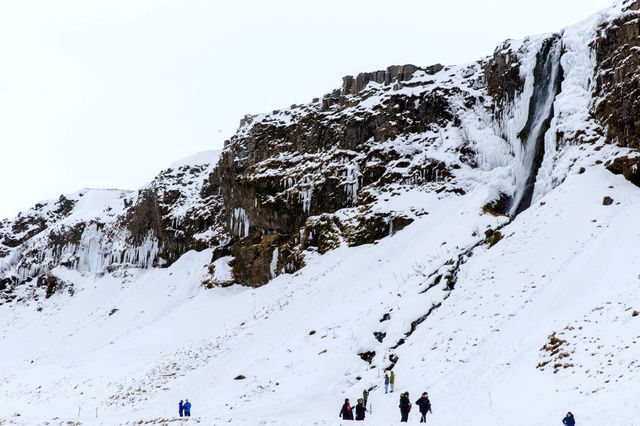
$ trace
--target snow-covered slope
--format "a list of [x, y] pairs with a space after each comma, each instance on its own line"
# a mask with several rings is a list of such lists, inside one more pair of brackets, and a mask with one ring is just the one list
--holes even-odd
[[575, 413], [579, 424], [638, 425], [640, 274], [635, 253], [640, 198], [636, 128], [640, 111], [633, 95], [638, 84], [640, 1], [625, 1], [562, 32], [503, 43], [492, 56], [464, 66], [399, 66], [343, 79], [343, 87], [305, 105], [246, 118], [221, 153], [201, 153], [172, 165], [138, 192], [85, 190], [41, 204], [0, 226], [0, 424], [169, 424], [177, 421], [177, 401], [190, 398], [195, 421], [205, 424], [337, 425], [340, 402], [371, 388], [369, 424], [388, 425], [399, 421], [397, 393], [385, 396], [381, 384], [385, 370], [397, 373], [397, 391], [410, 391], [413, 399], [428, 389], [434, 407], [431, 424], [488, 426], [515, 422], [527, 426], [558, 422], [568, 409]]
[[[31, 425], [50, 419], [79, 420], [86, 424], [115, 424], [174, 417], [177, 399], [189, 398], [194, 404], [194, 414], [203, 424], [338, 424], [337, 413], [341, 397], [355, 398], [366, 388], [377, 386], [369, 397], [373, 408], [370, 424], [394, 424], [397, 420], [397, 394], [385, 395], [380, 386], [382, 370], [396, 357], [397, 389], [415, 394], [429, 389], [434, 408], [431, 424], [495, 425], [519, 418], [519, 424], [532, 426], [554, 421], [570, 408], [583, 424], [604, 424], [616, 412], [617, 424], [633, 426], [640, 407], [636, 397], [640, 351], [636, 310], [640, 308], [638, 265], [633, 249], [640, 235], [633, 231], [640, 208], [640, 193], [636, 187], [596, 165], [570, 179], [501, 231], [503, 238], [490, 248], [485, 243], [468, 250], [484, 238], [483, 229], [503, 225], [505, 221], [480, 214], [485, 193], [443, 198], [419, 192], [401, 194], [396, 202], [419, 206], [429, 212], [402, 231], [375, 244], [353, 248], [343, 247], [312, 259], [297, 275], [282, 275], [260, 289], [235, 287], [206, 290], [200, 284], [211, 253], [188, 253], [169, 268], [89, 279], [69, 270], [57, 271], [66, 279], [77, 283], [75, 295], [58, 294], [45, 301], [6, 306], [0, 313], [2, 343], [10, 355], [0, 366], [2, 398], [0, 417]], [[375, 350], [372, 366], [359, 358], [358, 354]], [[549, 346], [551, 334], [562, 341], [555, 355]], [[428, 313], [428, 317], [410, 335], [412, 324]], [[612, 206], [602, 206], [604, 195], [615, 199]], [[373, 332], [387, 333], [380, 343]]]

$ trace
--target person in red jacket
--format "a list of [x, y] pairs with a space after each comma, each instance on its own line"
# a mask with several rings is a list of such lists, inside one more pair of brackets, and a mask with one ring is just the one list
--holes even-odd
[[340, 411], [339, 417], [340, 417], [344, 420], [354, 420], [354, 416], [353, 411], [348, 398], [346, 398], [344, 403]]

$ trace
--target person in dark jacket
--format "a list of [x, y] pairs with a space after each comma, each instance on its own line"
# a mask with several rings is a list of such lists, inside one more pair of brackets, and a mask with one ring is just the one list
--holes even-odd
[[389, 375], [385, 372], [384, 382], [385, 390], [385, 394], [389, 393], [388, 392], [388, 389], [390, 381]]
[[575, 419], [572, 413], [570, 412], [568, 412], [565, 417], [562, 421], [563, 425], [568, 426], [575, 426]]
[[421, 423], [426, 423], [426, 416], [427, 412], [431, 412], [431, 405], [427, 392], [424, 392], [421, 397], [416, 401], [416, 405], [419, 406], [419, 410], [421, 414], [420, 424]]
[[401, 412], [401, 422], [408, 422], [408, 419], [409, 413], [411, 409], [411, 403], [409, 398], [409, 394], [410, 393], [406, 392], [402, 394], [401, 394], [399, 407]]
[[359, 399], [357, 404], [355, 408], [355, 419], [356, 421], [360, 421], [365, 420], [366, 406], [363, 399]]
[[184, 410], [184, 414], [186, 417], [190, 417], [191, 415], [191, 409], [192, 405], [187, 398], [183, 406]]
[[365, 389], [364, 391], [363, 389], [363, 398], [364, 406], [366, 407], [368, 402], [369, 390]]
[[184, 408], [183, 400], [180, 400], [179, 403], [179, 416], [183, 418]]
[[390, 376], [390, 381], [389, 379], [391, 389], [391, 393], [395, 392], [394, 391], [396, 375], [395, 375], [394, 371], [391, 371]]
[[350, 404], [349, 399], [347, 398], [344, 403], [340, 411], [340, 412], [339, 416], [344, 420], [354, 420], [354, 417], [351, 405]]

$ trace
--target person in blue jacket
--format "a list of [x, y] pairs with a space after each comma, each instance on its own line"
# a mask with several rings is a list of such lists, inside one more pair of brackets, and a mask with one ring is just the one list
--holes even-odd
[[184, 414], [186, 417], [190, 417], [191, 415], [191, 409], [192, 405], [187, 398], [186, 400], [183, 407], [184, 407]]
[[568, 426], [575, 426], [575, 419], [572, 413], [570, 412], [568, 412], [565, 417], [562, 421], [563, 425]]
[[183, 400], [180, 400], [179, 403], [179, 416], [182, 417], [183, 417], [184, 411], [184, 405]]

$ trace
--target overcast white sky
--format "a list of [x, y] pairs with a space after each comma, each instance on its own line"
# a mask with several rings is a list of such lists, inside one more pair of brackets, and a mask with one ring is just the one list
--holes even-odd
[[232, 0], [228, 1], [172, 0], [0, 0], [0, 218], [11, 216], [37, 202], [85, 187], [138, 189], [169, 163], [199, 151], [220, 148], [245, 113], [257, 113], [308, 101], [339, 86], [343, 75], [408, 63], [422, 65], [470, 62], [490, 53], [504, 39], [555, 31], [613, 4], [613, 0], [399, 0]]

